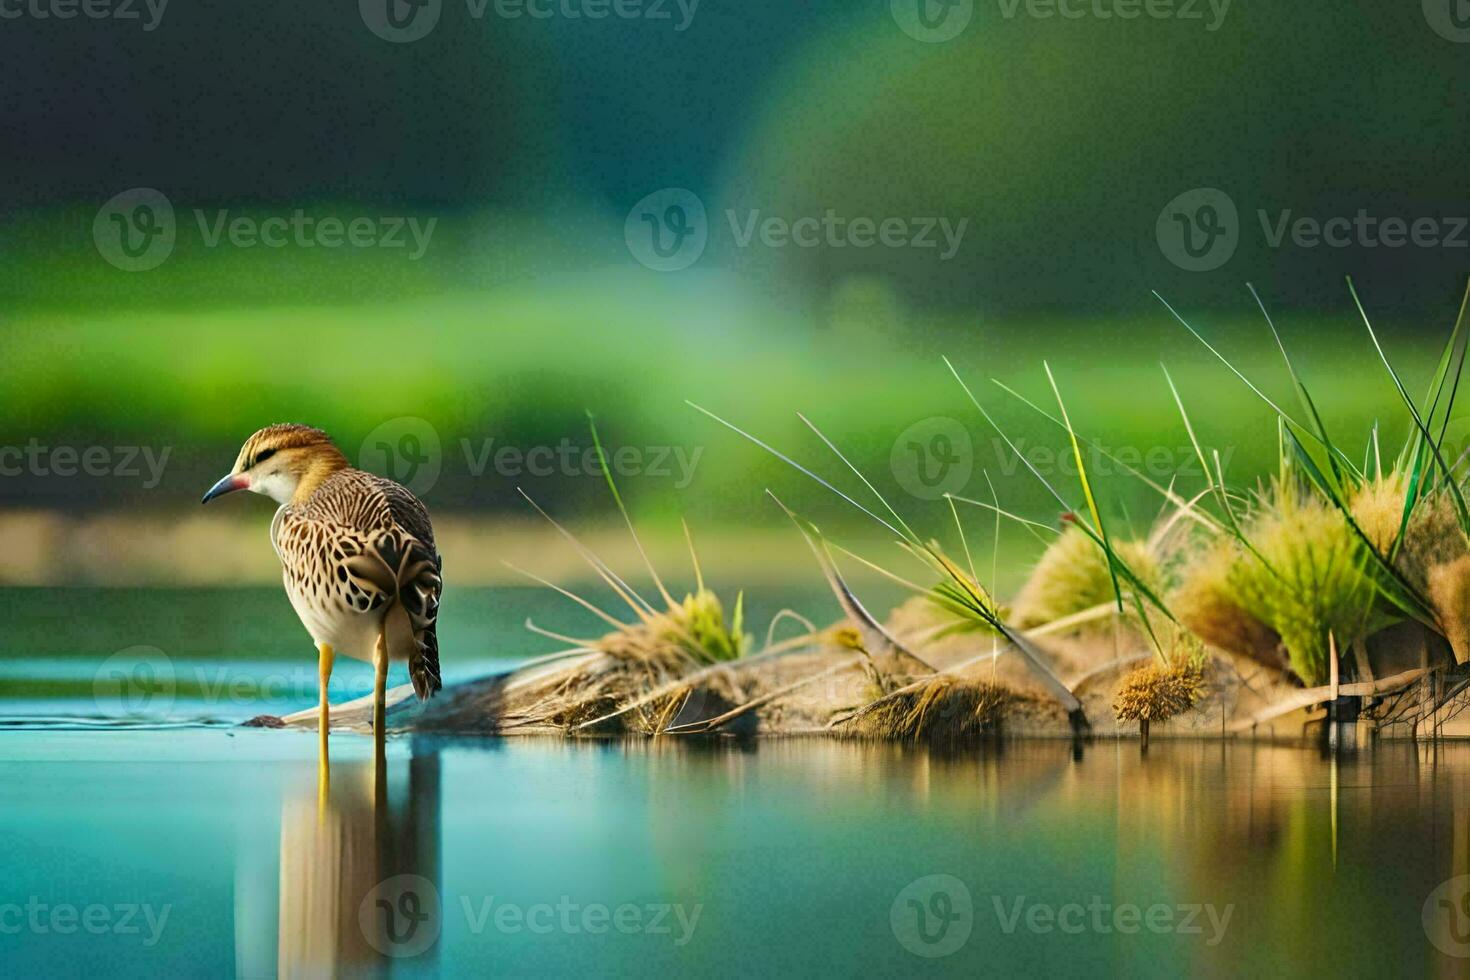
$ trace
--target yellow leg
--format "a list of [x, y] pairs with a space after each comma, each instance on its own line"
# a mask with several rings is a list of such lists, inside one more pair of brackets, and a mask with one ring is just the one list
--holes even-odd
[[326, 740], [322, 739], [319, 753], [318, 766], [318, 782], [317, 813], [319, 823], [324, 821], [329, 798], [330, 786], [330, 766]]
[[388, 669], [388, 655], [384, 636], [380, 634], [375, 647], [374, 656], [375, 675], [373, 709], [373, 729], [376, 737], [381, 740], [386, 730], [385, 711], [386, 684]]
[[318, 812], [319, 819], [323, 817], [329, 792], [329, 765], [328, 736], [330, 725], [330, 709], [328, 697], [329, 684], [335, 656], [330, 645], [318, 643], [319, 661], [319, 751]]
[[386, 682], [388, 667], [388, 656], [385, 637], [380, 633], [374, 651], [375, 674], [372, 725], [374, 742], [374, 780], [375, 802], [381, 804], [385, 803], [386, 782], [385, 741], [386, 733], [385, 704]]
[[328, 698], [329, 685], [334, 663], [334, 653], [332, 647], [327, 644], [318, 644], [319, 658], [319, 695], [320, 699], [319, 714], [319, 734], [324, 747], [330, 725], [330, 708]]

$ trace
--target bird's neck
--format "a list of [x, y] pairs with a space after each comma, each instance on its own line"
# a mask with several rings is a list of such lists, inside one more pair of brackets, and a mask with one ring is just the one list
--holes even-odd
[[332, 447], [327, 447], [323, 451], [316, 453], [310, 458], [291, 499], [291, 504], [295, 506], [303, 505], [332, 475], [349, 467], [348, 461], [341, 452]]

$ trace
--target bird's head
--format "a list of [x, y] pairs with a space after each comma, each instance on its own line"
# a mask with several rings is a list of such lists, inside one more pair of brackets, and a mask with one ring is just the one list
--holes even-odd
[[246, 440], [230, 473], [216, 483], [204, 496], [202, 502], [239, 490], [248, 490], [271, 498], [279, 503], [303, 500], [331, 474], [348, 466], [347, 460], [322, 430], [296, 424], [277, 424], [259, 430]]

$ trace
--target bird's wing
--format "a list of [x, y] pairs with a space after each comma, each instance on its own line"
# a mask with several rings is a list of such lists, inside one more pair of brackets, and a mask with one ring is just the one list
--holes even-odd
[[436, 548], [428, 512], [410, 491], [396, 483], [359, 470], [348, 469], [333, 475], [314, 493], [304, 509], [301, 520], [335, 528], [325, 536], [332, 540], [338, 566], [332, 574], [341, 582], [348, 608], [363, 613], [386, 607], [382, 626], [390, 659], [407, 659], [415, 690], [422, 700], [441, 688], [436, 625], [442, 582], [442, 561]]
[[436, 550], [431, 522], [426, 508], [411, 491], [394, 481], [378, 478], [377, 487], [383, 496], [394, 524], [425, 545], [432, 551]]
[[388, 530], [374, 539], [375, 550], [393, 575], [398, 603], [389, 611], [384, 623], [391, 657], [407, 659], [416, 694], [423, 700], [441, 688], [437, 635], [437, 616], [442, 586], [442, 558], [437, 550], [427, 509], [408, 489], [390, 480], [371, 476], [375, 490], [380, 494], [387, 512]]

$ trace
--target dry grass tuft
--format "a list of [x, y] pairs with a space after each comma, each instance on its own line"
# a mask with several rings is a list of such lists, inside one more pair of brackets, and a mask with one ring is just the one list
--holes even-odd
[[[555, 726], [569, 732], [577, 728], [587, 734], [625, 734], [658, 735], [665, 731], [692, 706], [699, 717], [717, 714], [739, 703], [745, 696], [728, 673], [719, 673], [701, 678], [697, 684], [653, 683], [656, 676], [623, 665], [609, 670], [580, 672], [567, 678], [545, 693], [520, 721], [524, 724]], [[659, 696], [615, 715], [620, 709], [661, 688]], [[586, 728], [581, 727], [599, 719], [606, 720]]]
[[1256, 560], [1243, 554], [1240, 545], [1232, 539], [1220, 538], [1210, 545], [1186, 571], [1181, 584], [1171, 595], [1169, 603], [1182, 624], [1205, 642], [1219, 649], [1248, 658], [1275, 669], [1283, 670], [1290, 667], [1278, 633], [1242, 607], [1231, 584], [1232, 571], [1239, 562]]
[[1132, 672], [1123, 679], [1114, 701], [1114, 708], [1119, 720], [1144, 723], [1168, 720], [1189, 710], [1204, 697], [1206, 691], [1204, 681], [1204, 658], [1197, 656], [1181, 656], [1168, 665], [1156, 662]]
[[680, 679], [703, 668], [740, 659], [752, 641], [740, 628], [739, 606], [734, 624], [727, 627], [721, 602], [713, 592], [702, 588], [660, 612], [646, 613], [639, 619], [586, 644], [588, 649], [606, 656], [554, 681], [537, 701], [517, 719], [520, 724], [556, 726], [569, 731], [648, 699], [585, 731], [604, 734], [615, 733], [661, 734], [691, 705], [702, 714], [715, 714], [745, 699], [733, 671], [718, 670], [702, 674], [697, 683], [680, 684]]
[[1396, 470], [1365, 483], [1354, 491], [1348, 504], [1353, 518], [1368, 540], [1380, 554], [1387, 555], [1398, 535], [1407, 491], [1405, 476]]
[[1008, 712], [1024, 698], [1016, 692], [999, 683], [963, 680], [950, 675], [937, 675], [910, 690], [905, 689], [874, 702], [852, 716], [842, 726], [847, 732], [865, 737], [898, 740], [939, 740], [998, 733]]
[[1441, 491], [1432, 494], [1417, 504], [1410, 517], [1396, 562], [1397, 566], [1411, 583], [1422, 592], [1428, 590], [1430, 568], [1452, 563], [1470, 553], [1470, 548], [1459, 525], [1453, 502], [1447, 492]]
[[1417, 504], [1410, 517], [1395, 564], [1406, 579], [1429, 599], [1442, 633], [1451, 645], [1457, 660], [1463, 664], [1470, 656], [1470, 547], [1459, 525], [1453, 502], [1447, 492], [1442, 490], [1432, 494]]
[[[1014, 622], [1022, 629], [1044, 625], [1115, 599], [1108, 562], [1101, 548], [1080, 528], [1069, 525], [1043, 554], [1014, 602]], [[1154, 587], [1161, 577], [1160, 561], [1145, 542], [1123, 541], [1113, 544], [1117, 554], [1145, 584]]]
[[1428, 573], [1428, 594], [1437, 614], [1443, 634], [1451, 646], [1457, 661], [1463, 663], [1470, 659], [1470, 556], [1462, 556], [1452, 561], [1432, 566]]
[[1292, 671], [1309, 687], [1326, 681], [1329, 633], [1343, 649], [1371, 629], [1378, 589], [1367, 567], [1368, 553], [1341, 513], [1316, 495], [1306, 493], [1293, 482], [1276, 482], [1257, 498], [1255, 509], [1244, 519], [1242, 533], [1255, 552], [1229, 541], [1216, 545], [1191, 567], [1181, 587], [1181, 618], [1205, 640], [1268, 663], [1269, 633], [1261, 630], [1263, 626], [1280, 637]]

